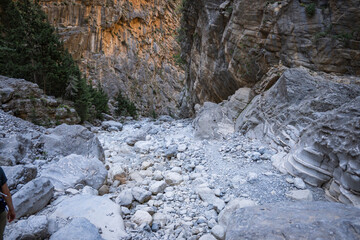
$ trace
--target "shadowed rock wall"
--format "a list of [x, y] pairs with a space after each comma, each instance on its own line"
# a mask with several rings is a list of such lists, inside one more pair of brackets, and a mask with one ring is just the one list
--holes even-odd
[[[209, 1], [202, 0], [198, 1], [188, 1], [182, 27], [185, 33], [182, 45], [183, 55], [189, 61], [187, 82], [191, 98], [193, 103], [202, 103], [206, 101], [220, 102], [236, 91], [240, 87], [253, 87], [271, 67], [277, 65], [281, 62], [288, 67], [304, 66], [313, 70], [336, 73], [360, 74], [360, 20], [360, 2], [355, 0], [346, 1], [328, 0], [309, 1], [301, 0], [270, 1], [260, 0], [213, 0]], [[315, 4], [315, 8], [311, 9], [311, 3]]]

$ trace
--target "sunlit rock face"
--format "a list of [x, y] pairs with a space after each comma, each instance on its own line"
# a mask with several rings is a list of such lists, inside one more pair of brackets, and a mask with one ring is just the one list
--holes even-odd
[[184, 36], [186, 40], [182, 43], [183, 53], [189, 63], [188, 86], [191, 98], [194, 103], [202, 103], [206, 101], [221, 102], [241, 87], [253, 87], [271, 67], [281, 63], [288, 67], [304, 66], [313, 70], [334, 73], [360, 74], [360, 2], [355, 0], [347, 1], [326, 0], [314, 1], [296, 0], [274, 1], [252, 0], [210, 0], [201, 0], [199, 1], [188, 1], [182, 27], [185, 31]]
[[110, 97], [115, 97], [119, 91], [133, 101], [143, 114], [167, 114], [178, 116], [182, 98], [181, 90], [183, 91], [185, 75], [182, 69], [176, 62], [176, 57], [181, 49], [175, 39], [180, 22], [180, 0], [132, 0], [128, 1], [110, 0], [105, 1], [89, 0], [78, 0], [48, 1], [44, 0], [40, 2], [50, 21], [58, 30], [65, 45], [93, 85], [101, 85]]

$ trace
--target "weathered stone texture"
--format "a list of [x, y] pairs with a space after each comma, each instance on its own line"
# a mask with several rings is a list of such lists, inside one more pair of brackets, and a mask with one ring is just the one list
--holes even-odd
[[347, 1], [338, 1], [332, 0], [314, 1], [316, 5], [314, 15], [310, 16], [305, 13], [309, 2], [295, 0], [277, 1], [265, 1], [261, 0], [247, 1], [240, 0], [228, 1], [217, 0], [203, 1], [188, 1], [182, 28], [186, 31], [184, 35], [185, 41], [182, 45], [183, 53], [187, 58], [189, 65], [187, 80], [189, 91], [189, 96], [194, 103], [202, 103], [206, 101], [220, 102], [230, 96], [240, 87], [253, 87], [273, 65], [277, 65], [281, 62], [288, 67], [295, 67], [302, 66], [315, 70], [338, 73], [360, 74], [360, 14], [360, 2], [355, 0]]
[[360, 108], [360, 93], [359, 78], [347, 76], [343, 77], [311, 72], [305, 69], [298, 68], [286, 70], [274, 86], [264, 93], [255, 97], [246, 109], [241, 114], [236, 123], [236, 129], [253, 138], [260, 138], [282, 148], [285, 153], [274, 156], [274, 164], [281, 170], [303, 178], [306, 183], [316, 186], [325, 186], [327, 195], [342, 202], [360, 205], [360, 176], [359, 172], [360, 156], [359, 144], [360, 134]]
[[94, 86], [100, 84], [109, 95], [114, 98], [119, 91], [132, 100], [143, 114], [150, 114], [154, 111], [160, 114], [169, 114], [178, 115], [177, 109], [180, 105], [183, 97], [181, 93], [184, 85], [184, 72], [175, 62], [174, 55], [179, 53], [180, 49], [175, 39], [180, 20], [180, 12], [177, 8], [181, 1], [154, 0], [148, 1], [143, 0], [93, 1], [75, 1], [71, 0], [59, 1], [44, 0], [39, 2], [47, 14], [49, 20], [59, 31], [64, 43]]

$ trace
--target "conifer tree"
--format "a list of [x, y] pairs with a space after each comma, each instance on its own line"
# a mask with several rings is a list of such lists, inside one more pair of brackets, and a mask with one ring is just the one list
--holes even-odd
[[102, 118], [102, 112], [108, 112], [107, 105], [108, 100], [107, 96], [102, 89], [98, 90], [93, 88], [87, 84], [86, 79], [81, 76], [81, 72], [69, 53], [64, 47], [58, 35], [55, 30], [48, 22], [44, 13], [36, 0], [20, 0], [16, 1], [8, 0], [0, 0], [0, 75], [18, 78], [22, 78], [36, 83], [43, 89], [46, 94], [71, 100], [75, 102], [75, 107], [82, 121], [89, 119], [89, 107], [95, 106], [95, 117]]

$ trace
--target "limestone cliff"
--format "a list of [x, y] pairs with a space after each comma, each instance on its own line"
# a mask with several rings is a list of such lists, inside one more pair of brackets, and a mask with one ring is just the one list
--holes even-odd
[[81, 69], [87, 76], [94, 86], [100, 84], [112, 98], [120, 91], [137, 105], [143, 114], [150, 114], [154, 112], [161, 114], [177, 115], [182, 96], [181, 92], [184, 85], [184, 72], [176, 63], [174, 58], [180, 50], [175, 38], [180, 21], [179, 0], [108, 0], [104, 1], [94, 0], [41, 0], [40, 3], [48, 16], [49, 21], [56, 27], [64, 42], [66, 47], [78, 62]]
[[187, 81], [193, 103], [202, 103], [206, 101], [220, 102], [232, 94], [240, 87], [253, 87], [271, 67], [281, 62], [288, 67], [304, 66], [313, 70], [324, 71], [330, 73], [344, 73], [360, 75], [360, 2], [355, 0], [346, 1], [338, 0], [292, 0], [276, 1], [254, 0], [213, 0], [209, 1], [202, 0], [198, 1], [187, 1], [186, 8], [182, 25], [184, 41], [182, 45], [183, 55], [189, 63]]

